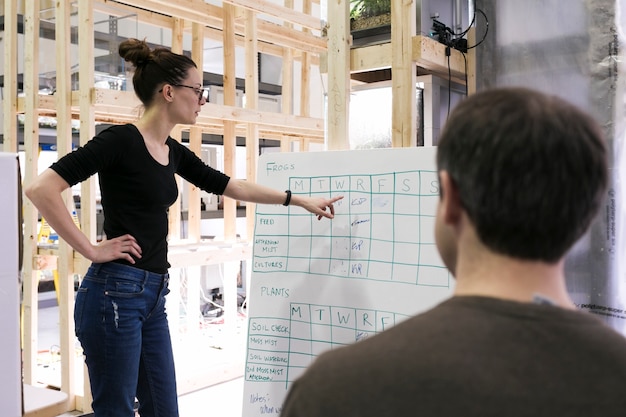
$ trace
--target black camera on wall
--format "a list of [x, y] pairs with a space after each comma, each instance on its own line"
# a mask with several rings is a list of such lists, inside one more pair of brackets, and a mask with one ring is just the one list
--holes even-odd
[[455, 38], [454, 32], [447, 26], [443, 23], [437, 20], [438, 19], [433, 19], [433, 24], [432, 28], [431, 37], [441, 43], [451, 48], [453, 48], [465, 53], [467, 50], [467, 40], [464, 38]]

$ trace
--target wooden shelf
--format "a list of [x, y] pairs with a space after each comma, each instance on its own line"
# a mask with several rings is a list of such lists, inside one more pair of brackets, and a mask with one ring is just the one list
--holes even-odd
[[43, 387], [37, 387], [27, 384], [23, 384], [24, 406], [24, 412], [23, 417], [53, 417], [57, 416], [68, 411], [68, 395], [63, 392]]
[[[416, 65], [427, 73], [440, 76], [444, 78], [448, 78], [448, 58], [446, 55], [446, 46], [431, 38], [421, 35], [412, 38], [412, 58]], [[383, 43], [353, 48], [350, 51], [350, 57], [351, 73], [365, 72], [389, 68], [392, 66], [392, 46], [390, 41]], [[449, 58], [450, 72], [455, 81], [465, 83], [464, 79], [466, 70], [465, 65], [465, 60], [462, 53], [456, 49], [451, 49]]]
[[171, 264], [171, 268], [182, 268], [190, 266], [203, 265], [209, 265], [246, 260], [252, 258], [252, 247], [251, 243], [243, 241], [239, 242], [230, 242], [211, 240], [194, 243], [171, 242], [169, 247], [168, 260]]
[[[209, 219], [221, 219], [225, 216], [223, 210], [200, 210], [202, 220]], [[246, 217], [246, 206], [241, 206], [237, 208], [236, 212], [237, 217]], [[181, 211], [181, 220], [186, 221], [188, 218], [188, 211]]]

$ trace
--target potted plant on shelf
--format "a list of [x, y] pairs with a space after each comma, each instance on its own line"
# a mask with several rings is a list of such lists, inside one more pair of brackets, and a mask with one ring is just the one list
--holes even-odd
[[350, 23], [351, 31], [354, 32], [374, 28], [389, 26], [391, 21], [391, 0], [350, 0]]

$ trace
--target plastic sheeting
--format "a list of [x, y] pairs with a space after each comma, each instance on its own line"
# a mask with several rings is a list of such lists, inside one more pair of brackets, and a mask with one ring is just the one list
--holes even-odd
[[[604, 128], [610, 150], [610, 184], [604, 204], [589, 231], [575, 246], [568, 256], [566, 262], [567, 285], [574, 301], [581, 309], [590, 311], [603, 317], [607, 323], [622, 333], [626, 333], [626, 254], [624, 248], [625, 227], [624, 188], [623, 180], [625, 127], [624, 78], [626, 68], [620, 53], [620, 46], [624, 41], [626, 1], [612, 0], [476, 0], [475, 7], [486, 14], [489, 21], [489, 35], [477, 49], [477, 86], [479, 90], [497, 86], [513, 85], [530, 87], [560, 96], [587, 110], [598, 119]], [[485, 28], [484, 19], [477, 15], [476, 37], [480, 39]]]

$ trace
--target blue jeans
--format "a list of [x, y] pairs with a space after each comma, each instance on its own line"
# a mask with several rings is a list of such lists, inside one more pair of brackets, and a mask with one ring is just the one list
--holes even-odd
[[83, 279], [76, 297], [74, 317], [77, 336], [82, 346], [89, 375], [93, 400], [92, 407], [96, 417], [134, 417], [135, 397], [139, 402], [139, 414], [143, 417], [178, 417], [176, 382], [172, 348], [165, 306], [165, 297], [168, 292], [169, 275], [153, 273], [129, 266], [110, 262], [102, 264], [92, 264]]

